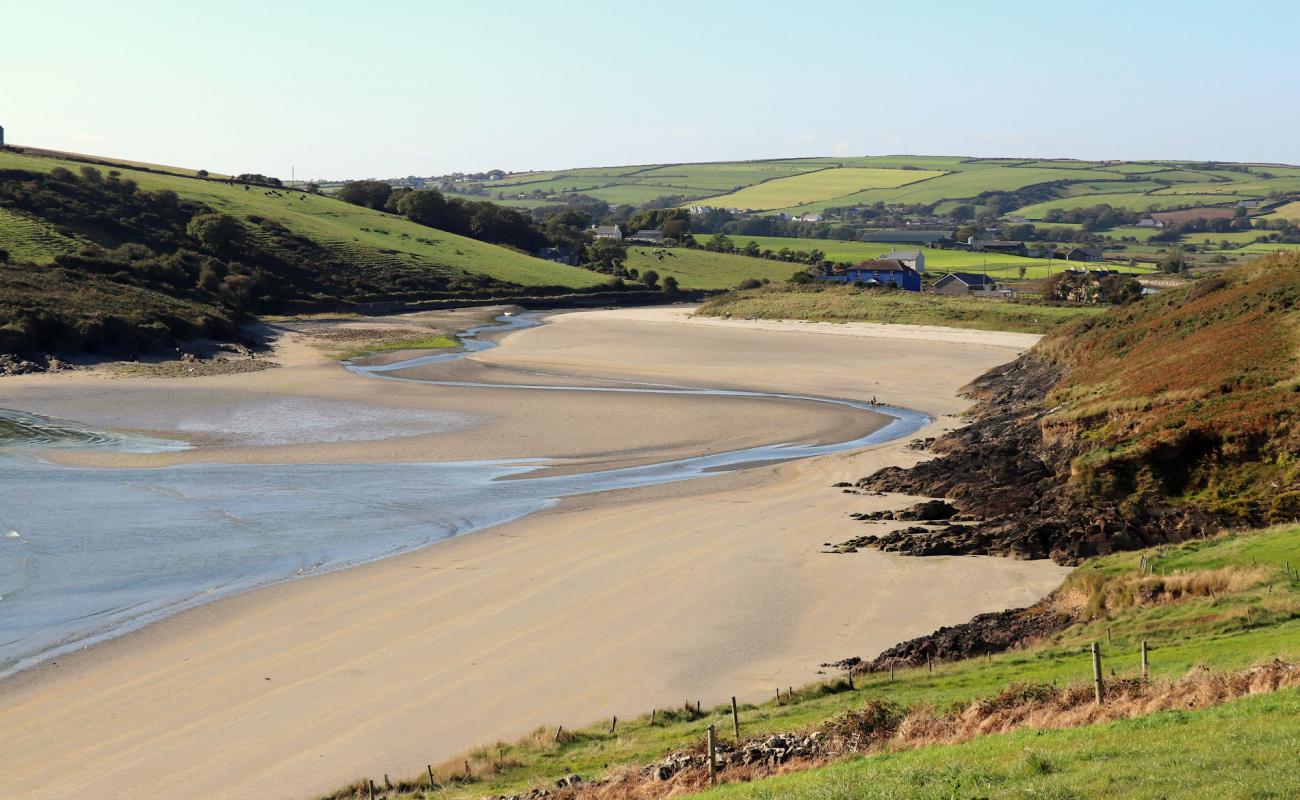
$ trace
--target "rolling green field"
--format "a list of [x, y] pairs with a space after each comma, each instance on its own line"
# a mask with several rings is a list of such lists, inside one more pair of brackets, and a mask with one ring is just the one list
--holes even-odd
[[851, 167], [831, 168], [796, 176], [775, 179], [726, 195], [710, 198], [710, 203], [723, 207], [762, 210], [798, 207], [808, 203], [846, 196], [873, 189], [890, 189], [943, 175], [944, 173], [936, 171]]
[[1293, 201], [1278, 207], [1267, 216], [1268, 218], [1283, 219], [1295, 222], [1300, 222], [1300, 201]]
[[798, 286], [783, 284], [729, 293], [709, 301], [696, 310], [699, 315], [780, 320], [806, 320], [824, 322], [865, 322], [920, 325], [933, 325], [980, 330], [1008, 331], [1045, 334], [1070, 321], [1103, 313], [1104, 308], [1097, 306], [1055, 306], [898, 291], [892, 292], [839, 285], [817, 284]]
[[[1052, 208], [1068, 209], [1104, 203], [1132, 210], [1187, 208], [1264, 197], [1276, 192], [1300, 194], [1300, 168], [1269, 165], [1242, 165], [1240, 170], [1189, 162], [1092, 162], [1065, 160], [980, 159], [951, 156], [884, 156], [800, 158], [764, 161], [623, 166], [511, 174], [502, 179], [479, 184], [490, 196], [508, 204], [534, 208], [543, 198], [528, 195], [535, 190], [559, 194], [572, 189], [617, 204], [638, 204], [667, 195], [680, 196], [684, 203], [756, 209], [769, 213], [802, 213], [860, 204], [923, 205], [942, 212], [961, 202], [980, 206], [982, 193], [1013, 192], [1035, 186], [1035, 195], [1055, 198], [1026, 204], [1019, 212], [1033, 219]], [[905, 178], [895, 173], [900, 169], [913, 173]]]
[[[1089, 609], [1084, 620], [1025, 648], [961, 661], [860, 676], [851, 690], [842, 678], [797, 689], [792, 697], [739, 706], [744, 738], [819, 727], [878, 701], [892, 702], [903, 708], [967, 709], [1012, 687], [1085, 686], [1091, 673], [1087, 645], [1100, 641], [1108, 680], [1131, 679], [1138, 673], [1140, 642], [1149, 641], [1151, 676], [1158, 681], [1175, 679], [1207, 669], [1236, 670], [1277, 659], [1300, 660], [1300, 583], [1282, 569], [1300, 563], [1300, 529], [1292, 526], [1239, 534], [1091, 559], [1066, 578], [1055, 603]], [[1280, 798], [1289, 784], [1300, 727], [1300, 691], [1289, 689], [1235, 700], [1200, 710], [1173, 710], [1102, 724], [1051, 730], [1051, 721], [1009, 733], [979, 737], [964, 743], [914, 747], [849, 757], [823, 766], [764, 780], [726, 785], [703, 797], [823, 800], [862, 798], [994, 798], [1183, 797]], [[566, 738], [555, 742], [554, 725], [520, 741], [483, 746], [434, 769], [442, 788], [429, 793], [425, 777], [399, 786], [395, 796], [406, 798], [469, 798], [523, 792], [573, 772], [590, 779], [655, 762], [666, 754], [699, 746], [710, 723], [730, 738], [730, 706], [725, 704], [687, 713], [681, 707], [619, 720], [617, 733], [610, 733], [608, 721], [583, 728], [565, 726]], [[1202, 586], [1162, 603], [1133, 600], [1138, 582], [1162, 586], [1166, 572], [1177, 585]], [[459, 780], [464, 759], [473, 767], [473, 780]], [[365, 797], [359, 785], [331, 797]], [[1138, 567], [1145, 561], [1155, 573], [1141, 579]]]
[[[1026, 269], [1025, 279], [1042, 278], [1073, 265], [1058, 259], [1049, 264], [1048, 260], [965, 251], [922, 248], [927, 274], [938, 277], [949, 271], [987, 272], [993, 277], [1003, 280], [1018, 279], [1021, 266]], [[776, 251], [786, 248], [797, 251], [821, 250], [826, 253], [826, 258], [834, 262], [856, 262], [883, 256], [894, 250], [916, 250], [917, 246], [804, 238], [762, 237], [737, 235], [730, 237], [737, 248], [742, 248], [752, 240], [762, 249]], [[1094, 266], [1137, 274], [1151, 272], [1150, 268], [1141, 266], [1131, 267], [1125, 263], [1105, 262]]]
[[1032, 204], [1018, 209], [1013, 213], [1022, 215], [1031, 220], [1041, 220], [1049, 210], [1058, 209], [1063, 211], [1075, 208], [1106, 204], [1113, 207], [1137, 212], [1170, 210], [1229, 204], [1245, 198], [1229, 194], [1149, 194], [1140, 193], [1107, 193], [1077, 196]]
[[[254, 215], [275, 221], [362, 264], [401, 269], [421, 269], [478, 274], [522, 285], [556, 285], [577, 288], [600, 284], [605, 277], [588, 271], [548, 262], [515, 251], [422, 226], [401, 217], [349, 204], [324, 196], [243, 186], [166, 174], [123, 170], [123, 178], [134, 179], [143, 190], [171, 189], [184, 199], [197, 201], [242, 219]], [[0, 248], [28, 251], [43, 261], [72, 248], [73, 239], [44, 237], [10, 213], [0, 217]], [[0, 168], [47, 172], [61, 166], [75, 172], [85, 165], [60, 159], [0, 151]]]
[[708, 290], [733, 288], [746, 279], [784, 281], [802, 267], [797, 264], [730, 254], [680, 248], [664, 249], [632, 245], [628, 249], [627, 267], [637, 269], [641, 274], [650, 269], [658, 272], [662, 277], [673, 276], [682, 287]]

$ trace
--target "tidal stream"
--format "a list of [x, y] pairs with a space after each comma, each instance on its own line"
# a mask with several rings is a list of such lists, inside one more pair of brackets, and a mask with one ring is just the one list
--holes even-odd
[[[195, 605], [271, 583], [364, 563], [516, 519], [573, 495], [701, 478], [718, 471], [851, 450], [911, 435], [930, 421], [927, 416], [909, 410], [831, 398], [672, 386], [571, 386], [419, 381], [444, 386], [494, 387], [502, 391], [611, 392], [766, 398], [838, 404], [885, 414], [891, 421], [866, 436], [831, 444], [777, 444], [668, 462], [574, 474], [536, 474], [546, 459], [427, 463], [262, 465], [190, 464], [158, 468], [85, 468], [56, 465], [40, 458], [37, 453], [59, 447], [147, 453], [189, 448], [183, 441], [89, 429], [77, 423], [0, 409], [0, 677]], [[518, 315], [462, 334], [459, 352], [422, 357], [383, 366], [344, 365], [358, 375], [387, 380], [418, 380], [397, 374], [412, 367], [453, 359], [494, 346], [478, 334], [538, 324]]]

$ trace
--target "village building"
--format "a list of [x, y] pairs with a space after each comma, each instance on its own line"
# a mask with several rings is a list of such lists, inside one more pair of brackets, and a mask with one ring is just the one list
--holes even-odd
[[823, 221], [824, 218], [822, 214], [813, 212], [809, 212], [804, 214], [793, 217], [793, 221], [814, 223]]
[[1088, 247], [1080, 248], [1076, 247], [1068, 251], [1065, 256], [1066, 261], [1079, 262], [1098, 262], [1103, 260], [1104, 252], [1099, 248], [1094, 248]]
[[1165, 227], [1165, 223], [1163, 221], [1150, 217], [1140, 219], [1137, 223], [1137, 227], [1161, 228]]
[[936, 294], [956, 296], [992, 296], [998, 288], [995, 280], [986, 275], [977, 273], [955, 272], [943, 276], [931, 286], [931, 291]]
[[658, 244], [662, 243], [664, 236], [662, 231], [658, 229], [643, 229], [628, 235], [625, 239], [630, 242], [636, 242], [652, 244]]
[[894, 250], [880, 257], [882, 259], [899, 261], [920, 273], [925, 273], [925, 255], [919, 250]]
[[576, 266], [579, 262], [579, 257], [576, 251], [572, 248], [565, 246], [557, 246], [555, 247], [545, 247], [541, 249], [536, 253], [537, 257], [545, 260], [572, 266]]
[[617, 225], [607, 226], [599, 226], [593, 225], [586, 231], [595, 239], [600, 239], [607, 238], [621, 240], [624, 238], [621, 230]]
[[818, 277], [820, 281], [849, 283], [886, 288], [893, 288], [916, 292], [921, 292], [922, 282], [920, 273], [898, 260], [886, 259], [866, 260], [855, 266], [838, 269], [827, 275]]

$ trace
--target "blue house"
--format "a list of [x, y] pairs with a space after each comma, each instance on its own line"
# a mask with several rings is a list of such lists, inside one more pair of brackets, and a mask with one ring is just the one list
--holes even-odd
[[922, 279], [919, 273], [898, 259], [877, 259], [862, 262], [855, 266], [835, 271], [828, 275], [820, 277], [819, 280], [830, 282], [860, 283], [870, 286], [901, 289], [908, 291], [920, 292], [922, 288]]

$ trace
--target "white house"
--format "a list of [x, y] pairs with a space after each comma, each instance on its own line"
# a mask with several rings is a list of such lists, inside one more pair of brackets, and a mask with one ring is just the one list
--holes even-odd
[[1137, 227], [1162, 228], [1166, 225], [1163, 221], [1154, 218], [1149, 217], [1138, 220]]
[[821, 222], [824, 218], [822, 214], [813, 212], [809, 212], [804, 214], [793, 217], [793, 221], [804, 222]]
[[912, 269], [919, 273], [925, 273], [925, 258], [923, 253], [919, 250], [899, 251], [895, 250], [880, 257], [881, 259], [894, 260], [900, 261]]
[[623, 240], [623, 235], [619, 227], [615, 225], [611, 226], [597, 226], [593, 225], [587, 231], [595, 239], [609, 238], [619, 240]]

